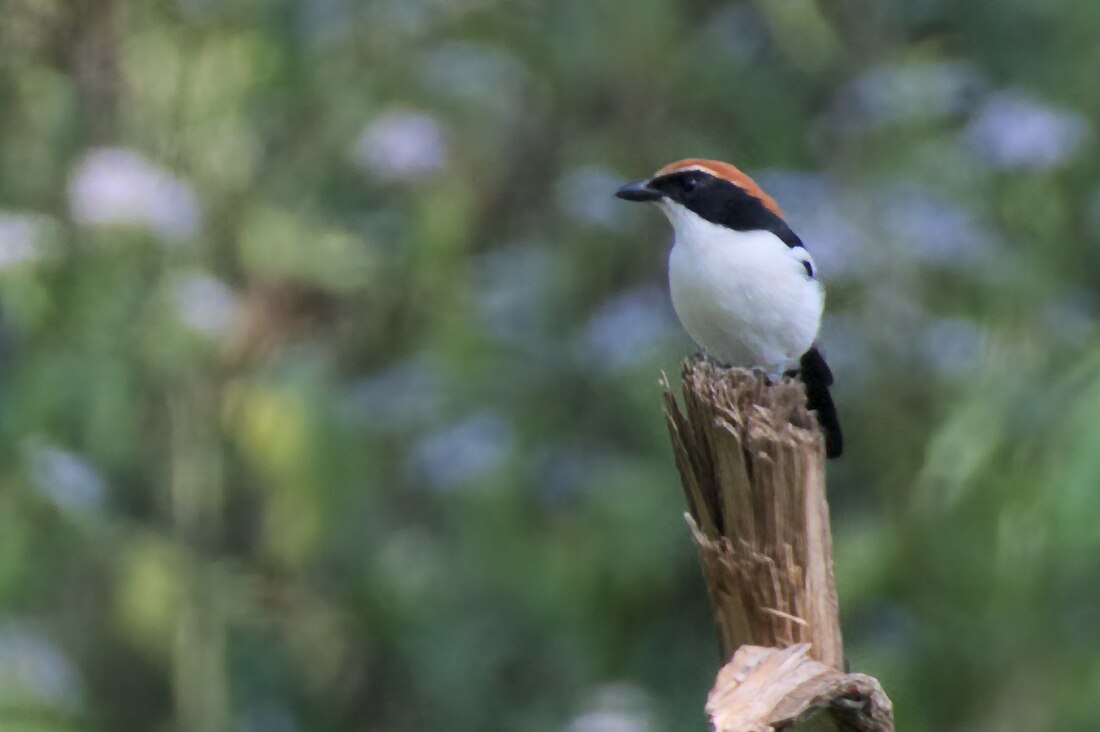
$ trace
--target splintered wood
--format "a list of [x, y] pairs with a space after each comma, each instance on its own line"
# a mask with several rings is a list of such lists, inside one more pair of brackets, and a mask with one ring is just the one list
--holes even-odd
[[788, 380], [769, 386], [762, 375], [738, 369], [725, 369], [698, 359], [685, 364], [683, 376], [684, 409], [682, 413], [666, 383], [666, 414], [695, 539], [699, 549], [724, 659], [745, 643], [777, 647], [809, 642], [812, 658], [836, 669], [844, 667], [831, 558], [831, 541], [826, 500], [822, 437], [806, 407], [802, 384]]
[[[726, 369], [699, 358], [685, 362], [683, 372], [683, 410], [665, 381], [665, 412], [688, 509], [688, 519], [700, 556], [724, 660], [742, 648], [719, 677], [711, 702], [721, 689], [736, 708], [707, 706], [717, 731], [779, 729], [816, 708], [841, 709], [847, 701], [836, 699], [838, 707], [803, 685], [807, 673], [836, 691], [868, 688], [876, 692], [857, 697], [874, 708], [859, 707], [860, 719], [890, 720], [889, 702], [872, 677], [843, 673], [844, 661], [835, 587], [825, 477], [823, 438], [812, 414], [806, 409], [803, 385], [788, 379], [770, 385], [763, 375], [740, 369]], [[800, 650], [784, 660], [747, 664], [744, 646]], [[742, 726], [720, 726], [716, 712], [736, 721]], [[767, 720], [797, 708], [780, 726]], [[850, 729], [889, 730], [891, 724]], [[754, 710], [765, 714], [749, 724]], [[726, 673], [740, 659], [739, 671]], [[755, 698], [750, 707], [735, 706]], [[731, 692], [740, 685], [748, 685], [739, 693]], [[774, 706], [761, 701], [774, 698]]]
[[769, 732], [776, 729], [848, 730], [853, 731], [882, 732], [893, 729], [891, 704], [876, 680], [863, 674], [845, 674], [808, 658], [806, 644], [780, 649], [744, 645], [721, 671], [707, 702], [707, 711], [717, 732]]

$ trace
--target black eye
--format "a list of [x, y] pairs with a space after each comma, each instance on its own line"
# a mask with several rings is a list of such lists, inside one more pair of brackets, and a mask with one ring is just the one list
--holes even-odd
[[681, 187], [684, 193], [690, 194], [690, 193], [694, 192], [697, 187], [697, 181], [692, 178], [684, 178], [681, 184]]

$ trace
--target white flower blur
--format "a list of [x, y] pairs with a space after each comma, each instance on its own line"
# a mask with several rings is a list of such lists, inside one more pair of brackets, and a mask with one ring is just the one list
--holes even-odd
[[655, 357], [671, 342], [671, 338], [680, 334], [672, 308], [667, 296], [660, 288], [644, 287], [622, 293], [604, 302], [590, 318], [584, 327], [579, 344], [583, 360], [607, 372], [614, 372]]
[[432, 423], [437, 420], [443, 406], [446, 389], [445, 371], [436, 358], [427, 354], [419, 354], [380, 373], [357, 381], [348, 388], [344, 403], [351, 416], [373, 429], [386, 430], [400, 430]]
[[194, 274], [186, 277], [177, 282], [174, 293], [174, 304], [177, 315], [183, 323], [199, 334], [215, 339], [227, 335], [231, 329], [238, 313], [239, 300], [231, 288], [218, 278], [208, 275]]
[[494, 339], [536, 349], [546, 346], [547, 337], [546, 328], [550, 318], [548, 305], [552, 292], [560, 280], [560, 267], [548, 248], [532, 245], [512, 245], [490, 251], [477, 259], [475, 300], [478, 312], [487, 333]]
[[76, 668], [62, 650], [26, 623], [8, 619], [0, 625], [0, 707], [17, 707], [38, 704], [48, 707], [77, 708], [82, 695], [81, 681]]
[[102, 505], [107, 491], [106, 481], [91, 463], [79, 455], [51, 445], [36, 445], [29, 448], [27, 455], [30, 477], [35, 488], [62, 510], [78, 513], [94, 511]]
[[758, 7], [750, 4], [729, 2], [721, 5], [704, 26], [699, 40], [706, 46], [708, 52], [725, 58], [738, 65], [746, 65], [761, 57], [773, 42], [768, 20]]
[[650, 709], [651, 703], [648, 695], [642, 688], [626, 683], [613, 683], [596, 689], [589, 702], [587, 710], [575, 718], [564, 728], [564, 732], [652, 732], [655, 728]]
[[391, 112], [378, 117], [365, 128], [356, 142], [353, 155], [357, 163], [372, 176], [382, 180], [414, 181], [422, 179], [444, 168], [449, 156], [444, 132], [438, 121], [430, 115], [410, 112]]
[[11, 269], [25, 263], [38, 260], [42, 254], [41, 245], [43, 230], [52, 223], [47, 217], [33, 214], [4, 211], [0, 211], [0, 271]]
[[584, 167], [566, 174], [556, 185], [556, 192], [559, 205], [573, 218], [579, 221], [612, 229], [619, 227], [622, 223], [624, 207], [612, 195], [622, 184], [626, 178], [607, 169], [596, 167]]
[[984, 77], [972, 67], [962, 63], [931, 63], [927, 64], [876, 67], [861, 75], [842, 91], [843, 104], [857, 119], [853, 122], [863, 128], [874, 128], [905, 121], [935, 119], [961, 114], [970, 110], [985, 85]]
[[483, 105], [484, 109], [505, 113], [514, 104], [519, 103], [518, 98], [527, 79], [527, 70], [516, 56], [502, 49], [469, 42], [449, 42], [439, 46], [425, 57], [421, 65], [421, 74], [425, 85], [440, 96], [466, 100]]
[[983, 340], [985, 333], [978, 323], [968, 318], [950, 317], [933, 320], [924, 330], [920, 337], [921, 346], [928, 361], [938, 375], [946, 377], [961, 377], [975, 369], [979, 364]]
[[202, 219], [201, 207], [193, 188], [168, 171], [157, 166], [135, 151], [119, 148], [99, 148], [91, 151], [78, 163], [70, 179], [68, 192], [71, 215], [77, 223], [90, 226], [135, 225], [145, 227], [164, 242], [171, 243], [192, 238], [199, 232]]

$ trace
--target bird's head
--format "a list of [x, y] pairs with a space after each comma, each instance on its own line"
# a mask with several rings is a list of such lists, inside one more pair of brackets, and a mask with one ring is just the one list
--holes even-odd
[[677, 230], [695, 224], [699, 219], [739, 231], [766, 228], [776, 219], [782, 221], [783, 213], [773, 198], [766, 193], [747, 175], [731, 164], [712, 160], [690, 158], [669, 164], [657, 171], [652, 177], [625, 185], [616, 192], [617, 197], [625, 200], [657, 203]]

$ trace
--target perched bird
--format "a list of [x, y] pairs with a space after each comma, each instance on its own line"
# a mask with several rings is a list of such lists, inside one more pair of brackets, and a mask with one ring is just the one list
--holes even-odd
[[673, 226], [675, 237], [668, 266], [672, 302], [679, 319], [694, 341], [715, 359], [732, 366], [761, 369], [774, 377], [795, 369], [806, 386], [808, 404], [824, 431], [827, 457], [836, 457], [842, 453], [842, 433], [829, 389], [834, 377], [815, 343], [824, 307], [824, 288], [816, 278], [813, 259], [797, 235], [789, 228], [777, 203], [741, 170], [727, 163], [702, 159], [686, 159], [666, 165], [650, 178], [623, 186], [616, 195], [624, 200], [656, 202]]

